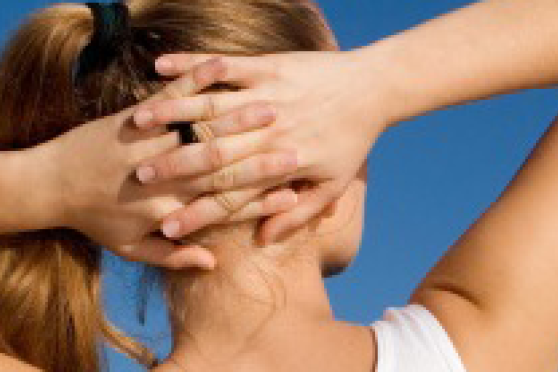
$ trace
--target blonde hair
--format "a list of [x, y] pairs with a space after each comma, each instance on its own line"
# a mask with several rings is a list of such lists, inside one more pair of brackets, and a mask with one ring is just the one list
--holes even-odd
[[[155, 74], [153, 67], [155, 58], [167, 52], [190, 51], [248, 55], [278, 52], [336, 49], [335, 42], [324, 21], [312, 3], [304, 0], [130, 0], [131, 22], [135, 36], [102, 71], [91, 73], [76, 87], [72, 78], [77, 58], [92, 37], [94, 25], [92, 13], [82, 5], [58, 5], [35, 14], [11, 39], [0, 62], [0, 150], [24, 149], [47, 141], [89, 120], [115, 113], [146, 98], [161, 88], [165, 81]], [[0, 236], [0, 351], [49, 372], [77, 371], [92, 372], [100, 370], [99, 343], [103, 340], [147, 366], [151, 366], [155, 359], [146, 349], [114, 328], [105, 318], [100, 297], [100, 263], [101, 251], [94, 243], [78, 232], [66, 229], [53, 229]]]

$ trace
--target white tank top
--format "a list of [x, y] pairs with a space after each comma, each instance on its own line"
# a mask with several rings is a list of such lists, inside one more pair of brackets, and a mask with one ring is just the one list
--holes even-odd
[[390, 308], [386, 310], [383, 320], [375, 322], [372, 327], [376, 334], [378, 354], [377, 359], [377, 368], [375, 372], [466, 372], [466, 368], [460, 358], [456, 349], [445, 330], [432, 313], [422, 306], [413, 304], [400, 309]]

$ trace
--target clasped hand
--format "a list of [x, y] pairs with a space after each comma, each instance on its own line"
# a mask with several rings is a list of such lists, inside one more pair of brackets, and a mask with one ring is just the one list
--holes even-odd
[[[211, 119], [206, 122], [217, 138], [205, 144], [183, 147], [157, 158], [146, 161], [138, 171], [139, 178], [150, 184], [163, 184], [172, 179], [183, 179], [185, 187], [210, 193], [167, 216], [161, 228], [169, 238], [182, 237], [209, 225], [233, 218], [242, 219], [271, 216], [261, 227], [261, 237], [264, 244], [272, 242], [291, 230], [304, 224], [324, 210], [330, 203], [340, 196], [365, 162], [368, 152], [378, 137], [389, 125], [388, 105], [378, 83], [374, 94], [362, 76], [365, 67], [356, 52], [304, 52], [253, 57], [217, 57], [209, 55], [171, 55], [160, 58], [156, 65], [159, 73], [168, 76], [181, 76], [186, 85], [202, 88], [217, 83], [225, 83], [241, 89], [229, 92], [207, 92], [188, 98], [177, 96], [164, 102], [148, 102], [135, 113], [135, 122], [142, 128], [156, 128], [169, 122], [184, 122]], [[285, 189], [284, 197], [254, 202], [254, 198], [276, 188]], [[290, 181], [303, 180], [313, 185], [302, 190], [288, 190]], [[223, 199], [233, 200], [238, 212], [231, 214]], [[205, 173], [210, 175], [191, 179], [195, 173]], [[233, 182], [215, 182], [215, 178], [228, 179]], [[297, 204], [291, 192], [296, 192]]]
[[[64, 194], [60, 201], [62, 211], [58, 225], [76, 229], [127, 259], [173, 268], [193, 266], [211, 269], [216, 261], [209, 251], [193, 243], [180, 240], [189, 234], [212, 224], [268, 217], [261, 227], [262, 244], [268, 244], [316, 216], [341, 195], [362, 166], [372, 145], [390, 123], [379, 83], [374, 94], [361, 76], [363, 67], [354, 52], [301, 52], [257, 57], [217, 57], [205, 55], [169, 55], [157, 60], [157, 70], [163, 75], [180, 77], [156, 95], [137, 106], [120, 113], [77, 128], [46, 145], [56, 164], [64, 163], [55, 181]], [[196, 133], [209, 135], [201, 142], [187, 145], [181, 144], [179, 133], [167, 130], [168, 123], [193, 123]], [[238, 90], [214, 93], [205, 89], [216, 83], [234, 85]], [[298, 190], [290, 188], [299, 179], [312, 186]]]

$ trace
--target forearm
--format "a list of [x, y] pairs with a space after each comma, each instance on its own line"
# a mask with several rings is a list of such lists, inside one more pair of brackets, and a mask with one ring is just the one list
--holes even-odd
[[4, 371], [17, 372], [40, 372], [40, 370], [9, 357], [4, 355], [0, 354], [0, 370]]
[[558, 327], [556, 320], [558, 313], [558, 296], [556, 290], [558, 275], [558, 122], [556, 121], [537, 145], [527, 161], [502, 195], [470, 229], [466, 232], [438, 265], [427, 277], [415, 294], [414, 301], [427, 305], [442, 321], [452, 336], [473, 371], [484, 371], [485, 363], [491, 361], [503, 371], [545, 371], [554, 372], [558, 366]]
[[11, 233], [26, 230], [33, 230], [53, 227], [56, 207], [54, 201], [54, 194], [60, 191], [53, 189], [48, 176], [49, 170], [54, 165], [49, 163], [48, 159], [40, 159], [42, 153], [34, 149], [21, 151], [7, 152], [0, 152], [0, 165], [2, 169], [2, 174], [0, 178], [0, 234]]
[[6, 371], [15, 372], [40, 372], [40, 370], [25, 364], [19, 363], [15, 361], [10, 361], [6, 363], [5, 364]]
[[[477, 3], [425, 23], [411, 30], [389, 37], [359, 51], [368, 65], [363, 67], [374, 81], [370, 83], [376, 85], [378, 69], [387, 79], [386, 84], [394, 106], [391, 115], [392, 123], [447, 106], [522, 89], [546, 87], [558, 83], [558, 2], [554, 0], [491, 0]], [[371, 67], [374, 73], [369, 74]]]

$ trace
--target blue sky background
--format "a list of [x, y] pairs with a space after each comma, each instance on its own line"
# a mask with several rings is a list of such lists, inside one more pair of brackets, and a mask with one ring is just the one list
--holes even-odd
[[[558, 111], [556, 89], [530, 91], [446, 110], [404, 123], [382, 136], [370, 155], [369, 191], [365, 233], [360, 255], [352, 268], [343, 275], [327, 282], [332, 303], [338, 317], [362, 323], [369, 323], [380, 317], [385, 307], [403, 305], [413, 289], [437, 260], [500, 194]], [[344, 49], [364, 45], [470, 2], [457, 0], [419, 1], [414, 0], [321, 0], [321, 4]], [[170, 340], [162, 299], [156, 295], [150, 297], [146, 326], [139, 326], [136, 315], [137, 301], [137, 267], [124, 265], [114, 258], [107, 258], [106, 302], [111, 319], [126, 331], [143, 338], [163, 357], [170, 348]], [[10, 33], [28, 13], [54, 2], [41, 0], [3, 1], [0, 7], [0, 43], [4, 43]], [[139, 367], [115, 353], [109, 352], [108, 357], [112, 371], [142, 371]]]

